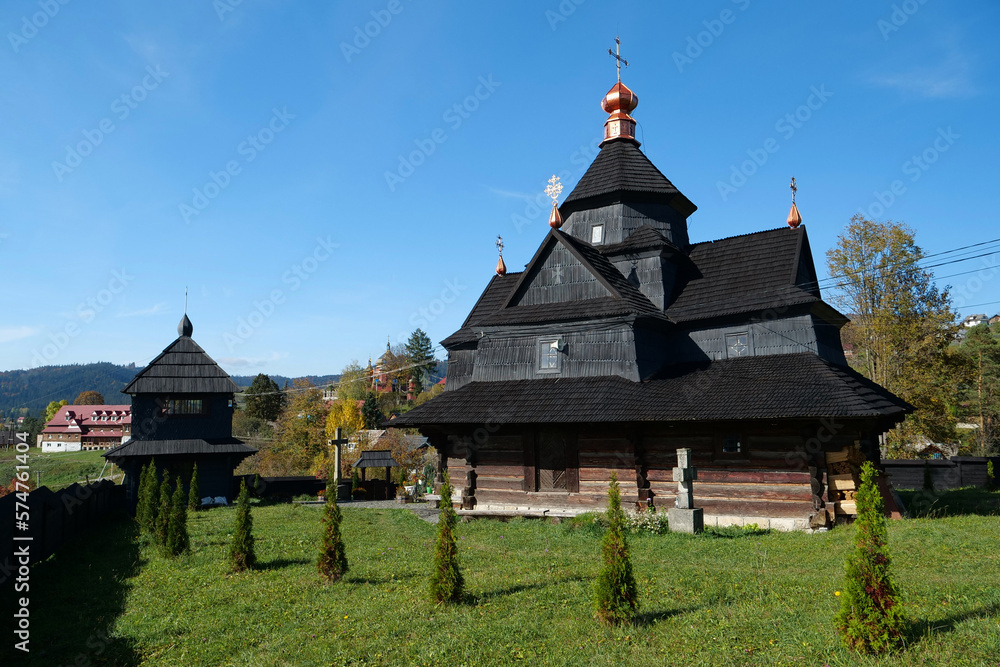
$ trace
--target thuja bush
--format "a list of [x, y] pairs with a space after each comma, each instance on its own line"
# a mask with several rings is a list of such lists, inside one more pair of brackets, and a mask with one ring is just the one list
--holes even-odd
[[173, 496], [168, 528], [167, 539], [163, 549], [165, 555], [172, 558], [189, 551], [190, 543], [187, 527], [187, 505], [183, 485], [178, 481]]
[[169, 471], [164, 470], [163, 479], [159, 489], [159, 499], [155, 522], [155, 543], [161, 546], [166, 546], [167, 540], [171, 513], [172, 511], [172, 498]]
[[638, 605], [638, 593], [632, 567], [626, 533], [626, 518], [621, 506], [620, 490], [616, 473], [613, 471], [608, 492], [608, 509], [606, 513], [608, 524], [602, 543], [602, 556], [603, 564], [595, 586], [595, 614], [598, 620], [605, 624], [616, 625], [633, 621]]
[[256, 563], [256, 558], [254, 546], [254, 538], [252, 532], [252, 518], [249, 501], [249, 496], [245, 481], [242, 481], [237, 503], [237, 513], [235, 527], [230, 552], [230, 561], [232, 569], [237, 572], [253, 568]]
[[193, 512], [198, 510], [201, 505], [197, 464], [195, 463], [193, 467], [192, 474], [189, 486], [188, 501], [188, 510]]
[[899, 596], [890, 576], [891, 560], [887, 546], [888, 532], [882, 497], [876, 481], [877, 471], [870, 462], [864, 462], [861, 473], [861, 485], [856, 495], [857, 511], [854, 547], [846, 562], [846, 579], [841, 609], [836, 619], [836, 627], [846, 645], [860, 653], [883, 654], [900, 648], [904, 642], [905, 622], [900, 609]]
[[986, 489], [991, 491], [995, 490], [996, 486], [995, 476], [994, 469], [994, 464], [992, 460], [987, 460], [987, 470]]
[[323, 528], [323, 537], [318, 562], [319, 573], [328, 583], [338, 581], [348, 570], [348, 563], [341, 530], [342, 513], [336, 501], [337, 492], [335, 485], [331, 483], [326, 488], [326, 503], [322, 520]]
[[137, 516], [142, 532], [150, 536], [155, 536], [156, 530], [156, 522], [160, 498], [160, 492], [158, 474], [155, 463], [155, 458], [148, 465], [145, 472], [145, 479], [140, 478], [140, 485], [138, 497]]
[[141, 468], [138, 485], [137, 494], [137, 502], [135, 519], [141, 530], [144, 530], [145, 523], [146, 501], [148, 484], [149, 470], [149, 464]]
[[464, 582], [458, 565], [458, 551], [454, 533], [458, 518], [452, 504], [452, 496], [453, 490], [448, 473], [445, 471], [443, 484], [441, 488], [440, 511], [433, 571], [431, 579], [430, 591], [432, 600], [437, 603], [458, 602], [462, 597]]

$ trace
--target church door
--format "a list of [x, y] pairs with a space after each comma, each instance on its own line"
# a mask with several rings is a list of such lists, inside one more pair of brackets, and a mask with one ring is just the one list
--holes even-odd
[[567, 459], [567, 439], [565, 433], [557, 429], [551, 428], [542, 428], [537, 441], [537, 487], [539, 491], [568, 491], [568, 479], [566, 467]]

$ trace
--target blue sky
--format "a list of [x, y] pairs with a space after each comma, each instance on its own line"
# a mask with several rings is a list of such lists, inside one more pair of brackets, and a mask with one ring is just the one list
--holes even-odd
[[[507, 266], [516, 271], [530, 259], [547, 230], [545, 208], [533, 204], [553, 173], [562, 175], [567, 194], [596, 153], [605, 117], [598, 104], [616, 78], [607, 50], [618, 32], [629, 65], [621, 77], [638, 95], [639, 140], [650, 159], [700, 208], [690, 219], [691, 240], [708, 240], [784, 225], [792, 175], [821, 275], [824, 255], [856, 212], [911, 224], [925, 252], [938, 252], [999, 237], [996, 212], [998, 4], [987, 0], [809, 3], [720, 0], [696, 3], [581, 0], [438, 4], [414, 0], [296, 3], [273, 0], [202, 0], [180, 3], [11, 0], [1, 9], [0, 243], [6, 263], [0, 299], [0, 369], [98, 361], [146, 364], [175, 337], [187, 285], [195, 339], [231, 373], [335, 374], [353, 358], [363, 362], [420, 325], [437, 342], [457, 329], [494, 271], [496, 235], [503, 234]], [[961, 313], [1000, 311], [1000, 282], [994, 255], [936, 269], [954, 288]]]

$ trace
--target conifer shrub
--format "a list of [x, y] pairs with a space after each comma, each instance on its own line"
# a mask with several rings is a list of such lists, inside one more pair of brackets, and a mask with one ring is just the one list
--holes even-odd
[[146, 498], [148, 491], [149, 463], [141, 468], [138, 485], [137, 496], [137, 502], [135, 519], [142, 532], [146, 523], [145, 518], [147, 507]]
[[140, 488], [140, 505], [136, 510], [141, 516], [141, 524], [142, 532], [150, 536], [156, 536], [156, 523], [160, 499], [160, 491], [159, 474], [156, 468], [155, 459], [152, 459], [148, 465], [147, 475], [145, 485], [145, 493]]
[[638, 593], [632, 567], [626, 533], [626, 518], [621, 506], [620, 489], [616, 472], [612, 472], [608, 493], [608, 509], [606, 513], [608, 524], [602, 542], [602, 556], [603, 564], [595, 586], [595, 616], [600, 622], [610, 625], [618, 625], [633, 621], [638, 605]]
[[995, 476], [994, 469], [994, 464], [992, 460], [988, 459], [986, 469], [986, 488], [989, 492], [995, 490], [996, 486]]
[[183, 485], [178, 481], [173, 496], [168, 528], [167, 540], [164, 546], [164, 554], [169, 557], [176, 557], [190, 550], [190, 542], [187, 527], [187, 505]]
[[452, 496], [453, 490], [448, 473], [444, 472], [444, 484], [441, 488], [440, 510], [433, 573], [432, 572], [430, 591], [432, 600], [437, 603], [458, 602], [462, 599], [464, 582], [458, 564], [458, 551], [454, 533], [458, 518], [452, 504]]
[[188, 510], [193, 512], [198, 510], [201, 505], [200, 492], [198, 474], [197, 463], [195, 463], [193, 467], [191, 479], [190, 480], [188, 498]]
[[172, 496], [169, 471], [165, 470], [163, 475], [163, 479], [159, 489], [159, 499], [155, 522], [155, 543], [161, 546], [165, 546], [167, 542], [170, 518], [172, 510]]
[[326, 488], [326, 503], [322, 520], [323, 528], [323, 537], [318, 562], [318, 569], [320, 574], [328, 583], [338, 581], [348, 570], [348, 563], [341, 530], [342, 513], [336, 501], [336, 486], [331, 483]]
[[235, 527], [230, 552], [230, 561], [233, 571], [238, 572], [254, 568], [256, 560], [252, 530], [252, 518], [249, 501], [249, 495], [245, 481], [242, 481], [237, 503], [237, 513]]
[[882, 497], [876, 481], [877, 471], [870, 461], [862, 465], [860, 488], [856, 494], [857, 512], [854, 547], [846, 562], [846, 577], [841, 609], [836, 619], [836, 627], [846, 646], [860, 653], [871, 654], [884, 654], [900, 648], [903, 643], [906, 623], [901, 612], [898, 593], [890, 576], [891, 560], [887, 544], [888, 532]]

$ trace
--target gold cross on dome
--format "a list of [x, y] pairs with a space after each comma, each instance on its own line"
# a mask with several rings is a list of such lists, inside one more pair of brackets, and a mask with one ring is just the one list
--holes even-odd
[[554, 204], [556, 204], [557, 200], [563, 189], [563, 187], [558, 176], [554, 175], [548, 180], [549, 185], [545, 189], [545, 194], [552, 199]]
[[795, 197], [797, 192], [797, 188], [796, 181], [794, 177], [791, 178], [790, 188], [792, 192], [792, 201], [794, 204], [795, 200]]
[[616, 46], [613, 52], [609, 47], [608, 51], [609, 55], [616, 59], [618, 83], [620, 83], [620, 74], [622, 63], [627, 67], [629, 64], [627, 60], [620, 55], [620, 40], [617, 35], [615, 39]]

